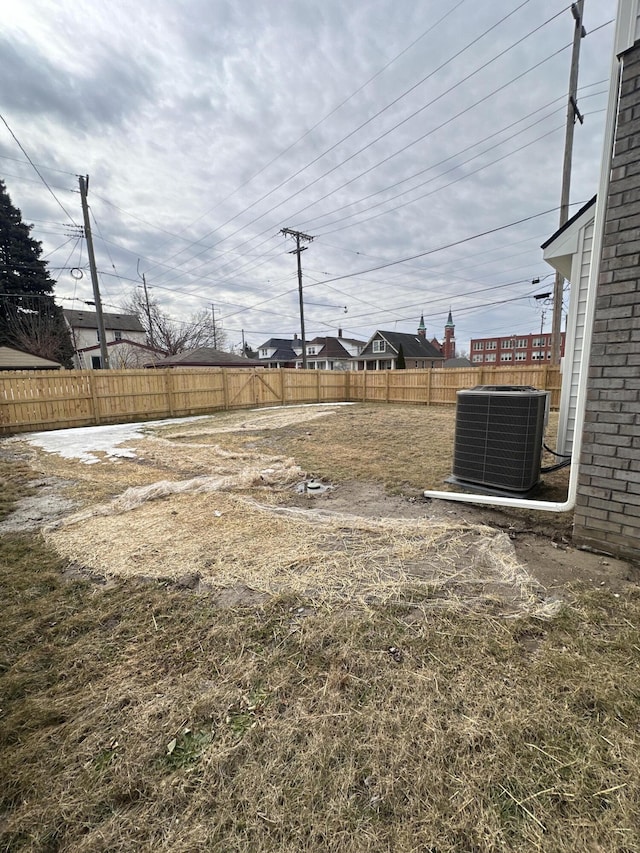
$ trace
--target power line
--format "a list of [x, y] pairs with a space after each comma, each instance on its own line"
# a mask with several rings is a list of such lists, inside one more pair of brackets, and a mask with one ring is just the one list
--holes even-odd
[[73, 218], [55, 194], [50, 186], [45, 179], [20, 142], [15, 134], [2, 114], [0, 114], [0, 118], [14, 140], [45, 186], [53, 198], [73, 224], [77, 225]]
[[[520, 74], [513, 78], [439, 125], [402, 147], [348, 181], [333, 190], [329, 195], [347, 186], [410, 148], [430, 135], [441, 129], [498, 93], [538, 68], [568, 48], [571, 44], [567, 44], [538, 62]], [[243, 226], [220, 240], [213, 246], [206, 247], [191, 257], [191, 261], [216, 247], [226, 240], [263, 218], [331, 173], [387, 135], [406, 121], [407, 119], [398, 123], [383, 134], [336, 165], [329, 170], [282, 201], [255, 217]], [[507, 49], [499, 54], [462, 80], [446, 91], [443, 95], [451, 92], [458, 85], [465, 82], [497, 58], [548, 23], [551, 18]], [[311, 205], [307, 205], [292, 214], [291, 218], [308, 209]], [[432, 105], [442, 95], [423, 106], [418, 112]], [[209, 261], [205, 260], [195, 267], [193, 271], [198, 269]], [[271, 227], [259, 232], [258, 236], [270, 231]], [[250, 241], [248, 239], [236, 247], [236, 249]], [[418, 113], [413, 113], [410, 118]], [[224, 225], [233, 220], [228, 220]], [[559, 16], [555, 14], [554, 18]]]
[[[408, 45], [328, 113], [286, 148], [281, 151], [258, 171], [233, 190], [230, 194], [191, 222], [188, 227], [192, 227], [197, 222], [216, 209], [261, 174], [275, 162], [290, 151], [298, 144], [338, 111], [413, 47], [462, 5], [467, 0], [462, 0], [429, 27]], [[195, 246], [219, 229], [215, 229], [202, 236], [198, 241], [193, 241]], [[171, 260], [181, 253], [184, 249], [168, 257], [165, 261]], [[295, 178], [298, 172], [286, 179], [285, 183]], [[282, 184], [270, 191], [275, 192]], [[384, 109], [386, 110], [395, 103], [395, 101]], [[305, 169], [316, 161], [312, 161]], [[524, 6], [530, 0], [525, 0]], [[259, 199], [256, 203], [263, 199]]]
[[[558, 102], [566, 100], [564, 96], [560, 96], [479, 140], [475, 141], [454, 153], [392, 184], [377, 190], [351, 202], [345, 204], [305, 221], [300, 224], [305, 225], [334, 214], [395, 188], [437, 168], [484, 143], [502, 134], [531, 117]], [[512, 135], [468, 159], [449, 170], [439, 173], [438, 178], [443, 175], [500, 146], [551, 117], [560, 110], [555, 110], [546, 116], [528, 125]], [[606, 94], [606, 89], [583, 97], [583, 100], [602, 94]], [[333, 193], [333, 191], [307, 206], [309, 207], [320, 202]], [[411, 192], [428, 182], [423, 182], [412, 187], [404, 192]], [[564, 106], [560, 109], [564, 112]]]
[[[366, 126], [464, 53], [531, 1], [525, 0], [514, 9], [446, 60], [424, 77], [352, 131], [301, 168], [216, 228], [204, 235], [201, 240], [206, 239], [271, 195], [287, 183], [305, 171], [341, 144]], [[247, 227], [310, 187], [349, 161], [385, 136], [389, 134], [478, 73], [560, 15], [562, 10], [474, 71], [431, 101], [401, 121], [363, 148], [353, 154], [316, 179], [288, 197], [283, 201], [256, 217], [243, 227]], [[243, 229], [239, 229], [223, 238], [216, 245], [233, 236]], [[214, 247], [205, 247], [202, 251], [191, 257], [191, 260]]]
[[[35, 164], [40, 168], [49, 171], [55, 172], [73, 177], [76, 177], [75, 173], [59, 169], [54, 167], [48, 166], [41, 164]], [[26, 161], [20, 158], [12, 157], [8, 155], [0, 155], [0, 159], [6, 159], [15, 162], [20, 163], [31, 162], [27, 159]]]
[[[554, 207], [533, 215], [528, 216], [503, 225], [492, 228], [447, 244], [396, 260], [386, 262], [363, 270], [334, 277], [322, 283], [332, 283], [394, 266], [452, 248], [510, 228], [555, 212], [558, 208]], [[249, 310], [292, 292], [288, 291], [262, 301], [244, 310]], [[307, 287], [318, 286], [312, 284]], [[231, 314], [226, 316], [235, 316]]]

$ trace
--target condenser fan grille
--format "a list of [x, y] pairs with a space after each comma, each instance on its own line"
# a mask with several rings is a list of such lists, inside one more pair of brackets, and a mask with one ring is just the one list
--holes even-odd
[[548, 393], [519, 387], [494, 389], [483, 386], [477, 389], [457, 392], [456, 424], [453, 475], [459, 480], [514, 492], [524, 492], [532, 488], [539, 482]]

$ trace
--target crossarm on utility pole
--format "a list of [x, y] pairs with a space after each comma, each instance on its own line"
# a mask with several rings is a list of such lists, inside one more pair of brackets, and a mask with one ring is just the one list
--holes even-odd
[[307, 369], [307, 362], [306, 341], [304, 317], [304, 306], [302, 280], [301, 253], [307, 248], [300, 245], [301, 240], [305, 240], [309, 242], [313, 241], [314, 237], [288, 228], [283, 228], [281, 231], [282, 235], [294, 237], [296, 241], [296, 249], [289, 254], [297, 254], [297, 260], [298, 286], [302, 349], [302, 363], [303, 369]]

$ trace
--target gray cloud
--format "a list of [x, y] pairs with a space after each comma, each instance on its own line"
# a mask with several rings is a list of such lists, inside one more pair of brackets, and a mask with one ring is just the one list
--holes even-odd
[[[563, 122], [569, 56], [567, 50], [491, 97], [487, 95], [571, 40], [572, 19], [569, 11], [478, 73], [471, 73], [560, 9], [550, 0], [529, 4], [456, 59], [443, 64], [518, 3], [465, 3], [382, 73], [385, 64], [456, 5], [456, 0], [345, 4], [342, 0], [265, 2], [213, 0], [142, 0], [134, 7], [122, 0], [79, 19], [70, 0], [60, 0], [55, 20], [45, 0], [34, 0], [33, 27], [11, 28], [0, 42], [0, 72], [9, 82], [5, 113], [29, 151], [43, 164], [91, 174], [90, 202], [107, 243], [95, 240], [109, 303], [117, 301], [137, 280], [138, 257], [157, 298], [179, 317], [214, 302], [232, 336], [244, 328], [251, 342], [296, 329], [295, 260], [279, 228], [298, 225], [317, 237], [303, 257], [308, 300], [307, 330], [315, 334], [340, 325], [354, 335], [367, 338], [377, 326], [413, 330], [423, 309], [430, 333], [438, 335], [451, 305], [461, 348], [472, 335], [536, 330], [540, 320], [538, 307], [526, 297], [533, 277], [548, 273], [538, 245], [557, 228], [557, 211], [474, 241], [466, 238], [558, 206], [563, 132], [535, 139]], [[594, 112], [576, 132], [572, 200], [583, 201], [596, 190], [605, 95], [583, 101]], [[6, 161], [18, 178], [9, 188], [28, 218], [61, 218], [42, 186], [19, 180], [35, 177], [28, 167]], [[580, 84], [591, 84], [608, 74], [612, 27], [584, 39]], [[616, 8], [614, 0], [587, 7], [587, 30], [606, 20]], [[375, 272], [378, 264], [435, 250], [454, 242], [459, 245]], [[374, 115], [441, 65], [440, 69], [379, 116]], [[520, 118], [523, 122], [479, 145], [481, 140]], [[17, 153], [11, 140], [2, 137], [0, 153]], [[80, 45], [78, 53], [61, 54], [57, 34], [63, 45]], [[52, 250], [64, 238], [48, 233], [43, 239]], [[395, 200], [391, 197], [428, 179], [429, 183]], [[60, 280], [60, 295], [73, 296], [69, 281]], [[425, 169], [429, 170], [394, 189], [392, 185]], [[63, 198], [77, 210], [77, 195]], [[554, 106], [524, 118], [557, 98]], [[73, 176], [56, 178], [73, 188]], [[65, 261], [66, 247], [51, 258]], [[84, 280], [74, 292], [84, 299]], [[530, 123], [519, 137], [504, 140]], [[522, 301], [487, 304], [522, 296]]]
[[112, 127], [121, 124], [127, 116], [135, 112], [141, 102], [151, 97], [153, 88], [151, 72], [130, 56], [111, 52], [94, 57], [92, 66], [80, 75], [62, 67], [45, 54], [31, 45], [10, 39], [6, 36], [0, 36], [0, 72], [4, 85], [4, 107], [21, 115], [42, 115], [86, 131], [96, 130], [98, 126]]

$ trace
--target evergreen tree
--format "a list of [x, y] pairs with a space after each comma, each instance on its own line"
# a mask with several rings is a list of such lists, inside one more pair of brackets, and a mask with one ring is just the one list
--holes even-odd
[[30, 236], [31, 227], [22, 222], [21, 211], [13, 205], [4, 183], [0, 179], [0, 345], [12, 346], [30, 353], [58, 361], [70, 367], [73, 350], [71, 340], [60, 308], [54, 303], [53, 292], [54, 282], [49, 275], [46, 262], [41, 260], [42, 246]]
[[405, 357], [404, 354], [403, 345], [400, 343], [398, 350], [396, 365], [396, 369], [406, 369]]

